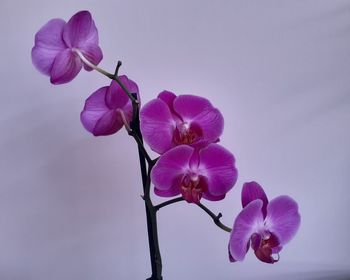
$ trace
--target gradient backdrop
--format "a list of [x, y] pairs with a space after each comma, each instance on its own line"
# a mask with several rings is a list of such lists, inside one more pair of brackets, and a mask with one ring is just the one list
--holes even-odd
[[51, 18], [60, 17], [66, 20], [79, 10], [88, 9], [93, 15], [100, 34], [100, 44], [104, 52], [103, 68], [113, 71], [118, 58], [124, 62], [121, 71], [139, 83], [143, 104], [165, 89], [204, 96], [223, 112], [226, 123], [222, 143], [236, 155], [239, 172], [239, 182], [223, 202], [205, 203], [215, 211], [222, 211], [224, 222], [231, 225], [240, 208], [240, 192], [243, 181], [255, 180], [263, 184], [270, 198], [286, 193], [299, 201], [302, 223], [298, 236], [282, 251], [280, 262], [274, 265], [262, 264], [250, 253], [243, 263], [229, 264], [227, 253], [228, 234], [218, 229], [198, 207], [184, 203], [170, 206], [159, 213], [159, 230], [165, 280], [190, 279], [350, 279], [350, 221], [349, 217], [350, 199], [349, 180], [350, 144], [350, 1], [343, 0], [237, 1], [154, 1], [77, 1], [19, 1], [1, 0], [0, 5], [1, 57], [0, 164], [0, 280], [74, 280], [145, 279], [150, 273], [144, 206], [140, 197], [141, 187], [136, 146], [123, 131], [114, 136], [95, 138], [84, 130], [78, 119], [86, 98], [96, 89], [110, 82], [98, 73], [82, 72], [74, 81], [66, 85], [54, 86], [31, 65], [30, 53], [37, 30]]

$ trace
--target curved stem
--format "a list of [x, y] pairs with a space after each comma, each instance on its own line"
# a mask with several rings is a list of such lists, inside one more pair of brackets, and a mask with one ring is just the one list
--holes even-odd
[[79, 49], [73, 48], [72, 47], [72, 51], [75, 52], [84, 63], [91, 68], [106, 76], [111, 79], [115, 78], [114, 77], [114, 75], [95, 65], [88, 60]]
[[131, 100], [133, 104], [139, 104], [139, 101], [133, 95], [124, 85], [120, 80], [118, 76], [118, 72], [120, 65], [121, 67], [121, 62], [119, 63], [118, 64], [114, 75], [95, 65], [88, 60], [79, 49], [73, 48], [72, 47], [72, 51], [76, 53], [83, 62], [84, 63], [91, 68], [95, 70], [109, 78], [117, 82], [124, 91], [128, 96]]
[[168, 205], [176, 203], [182, 201], [184, 201], [184, 198], [182, 197], [176, 197], [178, 198], [171, 199], [169, 200], [154, 206], [155, 210], [157, 211], [163, 207], [167, 206]]
[[220, 219], [222, 216], [222, 214], [220, 213], [217, 215], [216, 215], [210, 210], [205, 206], [199, 202], [197, 205], [209, 215], [213, 220], [216, 225], [223, 230], [227, 232], [231, 232], [232, 229], [229, 227], [228, 227], [222, 223], [221, 223]]

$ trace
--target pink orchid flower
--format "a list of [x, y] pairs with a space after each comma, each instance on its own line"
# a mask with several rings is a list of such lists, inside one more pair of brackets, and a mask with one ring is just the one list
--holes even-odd
[[298, 205], [293, 199], [288, 196], [279, 196], [268, 202], [267, 197], [262, 187], [257, 182], [250, 182], [244, 184], [242, 191], [242, 201], [243, 209], [236, 218], [234, 224], [230, 237], [229, 246], [229, 256], [231, 261], [242, 261], [251, 245], [257, 258], [261, 261], [267, 263], [276, 263], [280, 258], [275, 259], [272, 254], [278, 254], [282, 249], [282, 247], [292, 239], [296, 233], [300, 225], [300, 215], [298, 211]]
[[198, 150], [188, 145], [180, 145], [168, 151], [161, 156], [156, 164], [153, 168], [151, 174], [151, 178], [155, 188], [155, 193], [160, 196], [167, 197], [175, 196], [181, 194], [186, 201], [190, 203], [198, 203], [202, 197], [208, 200], [216, 201], [224, 198], [226, 194], [234, 185], [237, 179], [237, 170], [235, 167], [235, 160], [233, 155], [224, 148], [217, 144], [213, 143], [202, 149]]
[[82, 55], [90, 62], [96, 65], [102, 60], [103, 55], [98, 43], [99, 39], [97, 29], [91, 15], [88, 11], [80, 11], [71, 17], [67, 23], [62, 19], [53, 19], [46, 23], [35, 35], [35, 43], [31, 53], [33, 63], [37, 70], [45, 75], [49, 76], [52, 84], [61, 84], [69, 82], [74, 79], [83, 67], [89, 72], [93, 69], [83, 63], [80, 57]]
[[[131, 101], [122, 88], [113, 80], [109, 86], [102, 87], [90, 95], [90, 97], [86, 100], [84, 108], [81, 114], [81, 121], [84, 127], [95, 136], [110, 135], [115, 133], [121, 129], [124, 125], [128, 125], [132, 119], [133, 110]], [[119, 77], [120, 80], [130, 92], [137, 94], [139, 101], [139, 90], [137, 84], [124, 75]]]
[[206, 99], [201, 97], [190, 95], [182, 95], [178, 96], [168, 91], [164, 91], [159, 94], [157, 98], [149, 102], [141, 109], [140, 116], [140, 121], [141, 131], [145, 140], [153, 151], [161, 154], [178, 145], [185, 144], [191, 145], [197, 147], [204, 147], [210, 143], [217, 142], [223, 131], [224, 120], [219, 110], [213, 107], [211, 103]]

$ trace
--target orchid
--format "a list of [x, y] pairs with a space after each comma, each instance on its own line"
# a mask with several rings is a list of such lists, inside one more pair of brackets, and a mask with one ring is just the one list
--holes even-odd
[[71, 17], [67, 23], [62, 19], [52, 19], [45, 24], [35, 35], [35, 43], [31, 53], [33, 64], [40, 72], [50, 77], [51, 84], [61, 84], [69, 82], [77, 76], [83, 66], [88, 72], [93, 69], [82, 61], [86, 59], [96, 66], [102, 59], [103, 55], [98, 43], [99, 39], [97, 29], [91, 15], [88, 11], [80, 11]]
[[191, 145], [197, 147], [204, 147], [210, 143], [217, 142], [223, 131], [223, 118], [219, 110], [213, 107], [211, 103], [206, 99], [202, 97], [190, 95], [183, 95], [177, 96], [173, 93], [168, 91], [164, 91], [159, 94], [157, 98], [144, 105], [140, 113], [140, 121], [141, 131], [145, 140], [153, 151], [161, 154], [178, 145], [185, 144]]
[[[110, 86], [102, 87], [96, 91], [86, 100], [84, 108], [81, 114], [81, 121], [84, 127], [95, 136], [110, 135], [115, 133], [121, 129], [124, 124], [127, 128], [132, 119], [133, 111], [132, 104], [128, 96], [116, 81], [112, 81]], [[135, 93], [138, 97], [139, 92], [137, 84], [133, 81], [129, 79], [125, 75], [119, 77], [120, 81], [130, 90], [128, 91]]]
[[236, 218], [234, 224], [230, 237], [229, 246], [229, 255], [231, 261], [242, 261], [247, 253], [250, 244], [257, 258], [261, 261], [267, 263], [276, 263], [279, 259], [274, 259], [272, 255], [277, 254], [281, 251], [282, 247], [292, 239], [298, 230], [300, 223], [300, 215], [298, 211], [298, 205], [293, 199], [288, 196], [278, 196], [269, 202], [263, 189], [257, 182], [250, 182], [244, 184], [242, 191], [242, 201], [243, 209]]
[[198, 151], [193, 147], [186, 145], [180, 145], [168, 151], [162, 155], [152, 170], [151, 179], [155, 186], [154, 190], [157, 195], [166, 197], [175, 196], [181, 193], [182, 197], [189, 203], [198, 203], [202, 197], [208, 200], [216, 201], [224, 198], [226, 194], [234, 185], [237, 179], [237, 170], [235, 167], [235, 160], [233, 155], [224, 148], [216, 144], [211, 144], [206, 147]]
[[[224, 199], [226, 195], [234, 186], [237, 180], [237, 172], [234, 155], [218, 143], [223, 131], [224, 121], [222, 114], [205, 98], [192, 95], [176, 95], [169, 91], [164, 91], [141, 108], [138, 85], [126, 76], [117, 74], [122, 63], [119, 61], [113, 74], [97, 66], [102, 59], [102, 52], [98, 44], [98, 33], [91, 15], [88, 11], [82, 11], [75, 14], [67, 23], [61, 19], [52, 19], [35, 34], [35, 44], [31, 53], [33, 64], [40, 72], [50, 77], [51, 84], [67, 83], [76, 77], [84, 65], [87, 71], [95, 70], [112, 80], [109, 86], [100, 87], [87, 98], [80, 116], [84, 128], [95, 136], [103, 136], [115, 134], [124, 126], [128, 134], [136, 140], [142, 179], [142, 198], [145, 204], [152, 276], [147, 280], [162, 280], [162, 264], [157, 227], [157, 213], [161, 208], [184, 200], [197, 206], [212, 218], [216, 226], [230, 234], [229, 245], [229, 256], [231, 261], [242, 261], [251, 246], [259, 260], [268, 263], [274, 263], [273, 254], [278, 254], [284, 245], [290, 241], [297, 232], [300, 222], [297, 203], [289, 196], [279, 196], [269, 202], [263, 188], [256, 182], [245, 183], [242, 192], [242, 201], [243, 209], [236, 218], [232, 229], [220, 221], [222, 214], [215, 215], [211, 210], [201, 203], [202, 198], [211, 201], [218, 201]], [[176, 197], [154, 205], [151, 196], [152, 182], [155, 195], [163, 197]], [[143, 140], [160, 156], [152, 159], [145, 146]]]

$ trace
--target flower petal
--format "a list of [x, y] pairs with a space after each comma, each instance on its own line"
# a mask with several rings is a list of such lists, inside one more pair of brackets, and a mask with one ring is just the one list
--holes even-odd
[[235, 159], [233, 155], [227, 150], [221, 146], [217, 144], [210, 144], [209, 146], [199, 151], [199, 159], [200, 163], [198, 168], [200, 173], [207, 178], [208, 182], [208, 193], [213, 196], [219, 197], [225, 195], [234, 185], [237, 179], [237, 170], [235, 167]]
[[98, 121], [104, 114], [110, 110], [111, 109], [107, 107], [105, 103], [105, 96], [108, 89], [107, 85], [106, 87], [102, 87], [90, 95], [90, 97], [85, 101], [85, 105], [83, 110], [81, 113], [81, 120], [83, 125], [89, 132], [93, 133], [95, 126]]
[[174, 93], [165, 90], [160, 93], [159, 92], [158, 98], [165, 102], [168, 106], [171, 112], [176, 119], [180, 119], [178, 115], [174, 110], [173, 104], [176, 97], [177, 97]]
[[211, 194], [207, 192], [203, 193], [202, 197], [208, 200], [213, 201], [217, 201], [221, 200], [225, 198], [225, 194], [216, 196]]
[[155, 187], [159, 192], [156, 191], [156, 194], [164, 193], [166, 192], [179, 194], [173, 189], [178, 188], [180, 191], [180, 183], [183, 176], [189, 168], [189, 162], [193, 152], [194, 148], [186, 145], [182, 145], [174, 148], [168, 151], [161, 156], [153, 168], [151, 172], [151, 179]]
[[265, 221], [267, 229], [276, 235], [281, 245], [283, 245], [290, 241], [294, 236], [299, 228], [301, 219], [298, 210], [298, 206], [296, 202], [291, 198], [287, 196], [279, 196], [270, 201], [267, 207], [267, 216]]
[[52, 84], [61, 84], [66, 83], [74, 79], [82, 68], [82, 63], [79, 57], [73, 53], [70, 49], [66, 49], [58, 54], [55, 59], [51, 70], [50, 76], [50, 80]]
[[95, 136], [108, 135], [112, 134], [116, 132], [123, 126], [123, 122], [118, 114], [115, 110], [111, 110], [107, 106], [105, 102], [105, 98], [108, 87], [102, 87], [96, 91], [86, 100], [84, 108], [81, 114], [81, 121], [83, 125], [87, 130], [95, 135]]
[[90, 45], [98, 45], [98, 32], [94, 22], [91, 15], [89, 11], [80, 11], [71, 17], [71, 18], [65, 26], [63, 32], [63, 38], [66, 43], [68, 47], [74, 47], [80, 49], [84, 49], [85, 46]]
[[123, 122], [121, 117], [119, 113], [118, 114], [115, 110], [111, 110], [107, 112], [97, 121], [97, 122], [95, 127], [93, 133], [96, 136], [105, 136], [113, 134], [120, 130], [123, 126]]
[[[90, 44], [91, 45], [87, 45], [80, 49], [85, 57], [89, 60], [92, 64], [97, 65], [99, 64], [103, 57], [103, 54], [101, 49], [98, 45], [94, 45]], [[92, 71], [93, 69], [84, 63], [84, 69], [88, 71]]]
[[162, 154], [168, 150], [173, 147], [173, 133], [176, 125], [168, 106], [165, 102], [158, 98], [153, 100], [144, 105], [140, 112], [140, 126], [142, 134], [145, 140], [152, 150], [160, 154]]
[[229, 250], [231, 258], [237, 261], [242, 261], [246, 254], [247, 250], [247, 246], [249, 246], [250, 237], [255, 233], [259, 231], [259, 229], [263, 227], [263, 216], [261, 210], [263, 203], [261, 200], [254, 200], [245, 207], [239, 214], [235, 220], [231, 233], [229, 243]]
[[174, 101], [174, 110], [180, 115], [184, 122], [192, 123], [197, 125], [201, 128], [202, 132], [202, 136], [204, 141], [209, 143], [214, 142], [219, 138], [223, 131], [224, 124], [224, 120], [222, 115], [219, 110], [213, 107], [211, 103], [206, 99], [201, 97], [190, 95], [179, 95]]
[[262, 210], [265, 218], [266, 214], [266, 209], [268, 202], [267, 196], [266, 195], [262, 187], [256, 182], [252, 181], [253, 182], [248, 182], [244, 183], [242, 190], [242, 206], [243, 208], [252, 201], [256, 199], [261, 199], [263, 202], [263, 206]]
[[179, 177], [174, 180], [173, 187], [167, 190], [162, 190], [155, 188], [154, 189], [154, 193], [159, 196], [164, 197], [171, 197], [179, 195], [181, 192], [179, 187], [180, 181], [181, 183], [181, 178]]
[[32, 61], [34, 65], [41, 73], [49, 76], [56, 56], [67, 47], [62, 39], [62, 34], [65, 23], [65, 21], [61, 19], [53, 19], [48, 22], [36, 33], [35, 38], [35, 44], [33, 48], [31, 53]]

